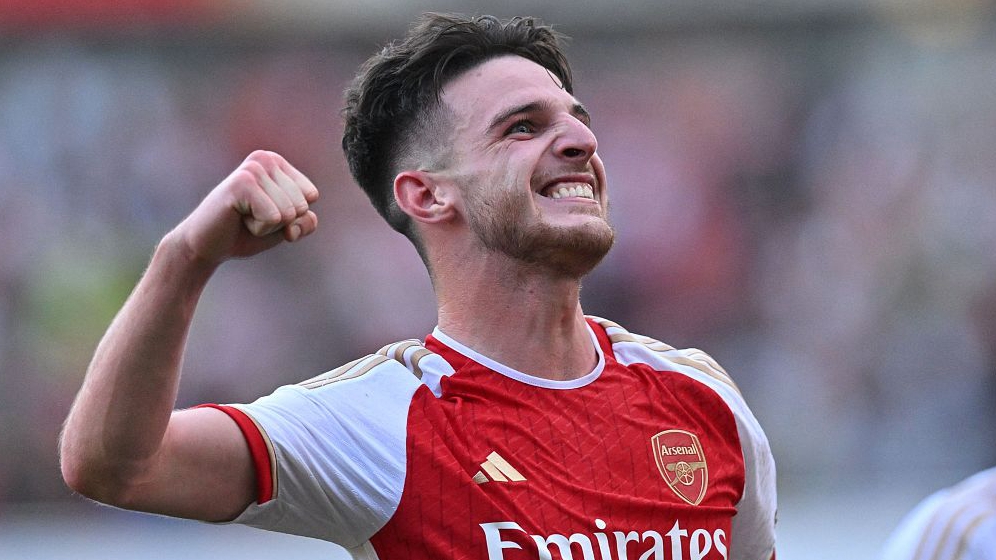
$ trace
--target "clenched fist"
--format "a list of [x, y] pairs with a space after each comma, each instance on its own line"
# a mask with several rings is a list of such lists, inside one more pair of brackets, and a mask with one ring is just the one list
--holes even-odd
[[309, 207], [319, 198], [319, 192], [310, 180], [278, 154], [266, 151], [256, 151], [249, 155], [236, 170], [210, 192], [195, 210], [172, 233], [191, 253], [193, 258], [208, 264], [216, 265], [228, 259], [246, 257], [262, 252], [284, 241], [293, 242], [314, 232], [317, 227], [317, 216]]

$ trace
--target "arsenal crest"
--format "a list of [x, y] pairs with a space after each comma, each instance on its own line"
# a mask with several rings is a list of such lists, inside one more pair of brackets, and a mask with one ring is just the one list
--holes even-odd
[[650, 438], [656, 462], [662, 476], [668, 485], [678, 496], [691, 505], [698, 505], [704, 497], [708, 486], [708, 469], [702, 447], [696, 435], [683, 430], [666, 430]]

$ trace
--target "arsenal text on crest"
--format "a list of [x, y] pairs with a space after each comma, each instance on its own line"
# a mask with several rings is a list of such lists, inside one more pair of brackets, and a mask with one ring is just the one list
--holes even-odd
[[691, 505], [698, 505], [705, 496], [708, 486], [708, 467], [702, 446], [697, 436], [687, 431], [674, 429], [663, 431], [653, 436], [651, 440], [655, 460], [659, 470], [666, 483], [677, 496]]

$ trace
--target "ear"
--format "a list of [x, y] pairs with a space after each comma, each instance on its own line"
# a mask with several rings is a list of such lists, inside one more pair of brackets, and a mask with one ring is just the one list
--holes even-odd
[[449, 186], [440, 184], [431, 173], [419, 170], [406, 170], [398, 174], [394, 181], [394, 195], [400, 209], [417, 221], [425, 223], [436, 223], [449, 220], [455, 212]]

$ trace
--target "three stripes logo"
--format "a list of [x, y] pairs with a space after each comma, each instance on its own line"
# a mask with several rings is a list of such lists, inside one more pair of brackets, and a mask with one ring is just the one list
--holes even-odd
[[478, 484], [482, 484], [493, 481], [496, 482], [518, 482], [527, 480], [523, 475], [496, 452], [492, 452], [481, 465], [481, 469], [473, 477], [474, 482]]

